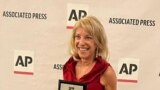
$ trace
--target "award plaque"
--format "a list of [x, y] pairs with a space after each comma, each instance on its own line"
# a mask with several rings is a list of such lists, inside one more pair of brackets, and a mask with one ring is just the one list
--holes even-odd
[[86, 84], [84, 83], [74, 82], [62, 80], [59, 80], [58, 86], [58, 90], [88, 90], [86, 88]]

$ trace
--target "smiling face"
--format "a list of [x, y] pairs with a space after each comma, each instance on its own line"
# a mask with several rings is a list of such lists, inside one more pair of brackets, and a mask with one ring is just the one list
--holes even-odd
[[81, 59], [94, 59], [95, 55], [96, 48], [97, 46], [94, 40], [93, 36], [88, 33], [82, 28], [78, 28], [76, 31], [75, 35], [74, 39], [75, 37], [75, 40], [74, 44], [75, 42], [75, 47], [76, 51]]

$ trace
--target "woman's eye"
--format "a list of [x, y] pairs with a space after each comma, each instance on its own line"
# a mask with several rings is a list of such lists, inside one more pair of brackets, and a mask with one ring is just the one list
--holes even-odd
[[82, 39], [86, 40], [90, 40], [94, 38], [91, 36], [84, 36], [84, 37], [79, 35], [75, 35], [75, 39], [78, 40]]
[[77, 36], [76, 34], [75, 39], [80, 39], [81, 38], [78, 34]]
[[92, 39], [92, 36], [87, 36], [86, 39], [88, 40]]

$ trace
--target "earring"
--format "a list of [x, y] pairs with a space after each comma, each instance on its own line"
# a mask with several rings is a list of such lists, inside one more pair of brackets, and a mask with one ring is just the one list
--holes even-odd
[[96, 51], [96, 59], [99, 55], [99, 51], [97, 46]]

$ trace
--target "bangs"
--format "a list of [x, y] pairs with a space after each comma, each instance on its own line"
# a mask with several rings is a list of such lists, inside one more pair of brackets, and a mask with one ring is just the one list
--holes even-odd
[[94, 26], [92, 25], [90, 21], [84, 19], [82, 20], [77, 22], [74, 27], [74, 31], [75, 33], [78, 28], [82, 28], [84, 31], [88, 33], [92, 36], [94, 36], [95, 32], [94, 33], [95, 29], [94, 31]]

